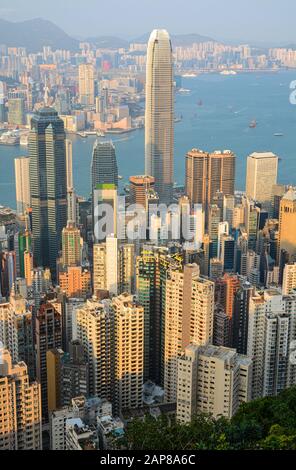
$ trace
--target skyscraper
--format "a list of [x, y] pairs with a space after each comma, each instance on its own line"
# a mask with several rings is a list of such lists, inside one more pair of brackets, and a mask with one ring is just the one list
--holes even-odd
[[213, 203], [217, 192], [221, 192], [224, 195], [234, 195], [235, 165], [235, 154], [229, 150], [217, 151], [210, 153], [197, 149], [193, 149], [187, 153], [185, 160], [185, 191], [192, 204], [203, 204], [204, 208]]
[[30, 171], [30, 182], [32, 213], [33, 235], [33, 252], [35, 265], [38, 266], [50, 267], [54, 276], [56, 271], [56, 261], [61, 243], [61, 237], [62, 229], [66, 226], [67, 218], [67, 195], [66, 172], [65, 137], [64, 126], [63, 122], [58, 116], [57, 112], [52, 108], [45, 106], [32, 118], [29, 139]]
[[248, 156], [247, 163], [246, 188], [246, 196], [262, 204], [262, 207], [267, 210], [271, 215], [272, 211], [273, 187], [277, 182], [278, 157], [271, 152], [265, 152], [259, 153], [255, 152]]
[[146, 98], [145, 121], [145, 174], [155, 177], [155, 189], [159, 196], [161, 202], [170, 203], [172, 199], [173, 181], [173, 155], [174, 133], [174, 106], [173, 83], [173, 59], [171, 42], [167, 30], [154, 30], [150, 36], [148, 44], [146, 70]]
[[94, 80], [94, 68], [92, 64], [81, 64], [79, 67], [79, 100], [82, 105], [90, 106], [94, 105], [95, 101]]
[[296, 233], [295, 229], [296, 225], [296, 189], [291, 187], [283, 197], [280, 204], [279, 231], [279, 238], [280, 250], [279, 257], [284, 250], [286, 252], [288, 257], [291, 262], [296, 259]]
[[112, 141], [104, 142], [96, 141], [93, 150], [91, 169], [92, 187], [92, 191], [96, 190], [97, 185], [108, 184], [112, 184], [118, 187], [118, 170], [115, 149], [115, 147]]
[[149, 190], [154, 188], [155, 178], [147, 175], [136, 175], [134, 176], [130, 176], [129, 180], [130, 182], [130, 204], [137, 204], [142, 205], [146, 210], [147, 198], [147, 194]]
[[15, 179], [16, 195], [17, 211], [18, 215], [24, 215], [25, 211], [31, 204], [29, 172], [29, 168], [30, 158], [24, 156], [16, 158], [14, 161], [15, 165]]

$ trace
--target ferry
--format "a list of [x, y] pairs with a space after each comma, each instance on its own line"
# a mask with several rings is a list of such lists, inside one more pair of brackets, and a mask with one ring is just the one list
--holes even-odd
[[11, 145], [11, 146], [15, 145], [19, 145], [20, 141], [20, 136], [16, 133], [12, 131], [8, 131], [8, 132], [3, 133], [0, 138], [0, 145]]
[[181, 76], [184, 78], [193, 78], [197, 77], [197, 74], [193, 73], [186, 73]]
[[222, 75], [237, 75], [237, 72], [233, 70], [224, 70], [219, 73]]

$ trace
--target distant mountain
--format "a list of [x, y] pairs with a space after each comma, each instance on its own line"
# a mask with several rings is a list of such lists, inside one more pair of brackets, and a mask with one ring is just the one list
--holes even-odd
[[[189, 46], [193, 44], [194, 43], [200, 43], [210, 41], [218, 42], [217, 41], [209, 37], [200, 35], [195, 33], [189, 33], [191, 34], [170, 35], [171, 37], [172, 42], [173, 46]], [[141, 43], [147, 43], [149, 39], [150, 33], [147, 33], [137, 38], [130, 42]]]
[[91, 43], [95, 45], [96, 47], [100, 48], [115, 49], [122, 48], [126, 48], [129, 46], [129, 42], [123, 39], [117, 37], [111, 36], [101, 36], [97, 37], [91, 37], [86, 39], [86, 41]]
[[0, 44], [5, 44], [11, 47], [26, 47], [29, 52], [37, 52], [42, 50], [43, 46], [51, 46], [53, 50], [60, 49], [74, 50], [79, 48], [79, 42], [69, 36], [60, 28], [51, 22], [40, 18], [15, 23], [0, 19]]

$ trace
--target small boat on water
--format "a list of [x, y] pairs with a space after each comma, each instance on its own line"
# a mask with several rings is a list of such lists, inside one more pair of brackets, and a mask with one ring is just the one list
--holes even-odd
[[279, 137], [281, 137], [285, 134], [281, 133], [274, 133], [274, 136]]
[[198, 106], [202, 106], [203, 105], [203, 101], [200, 99], [197, 103]]
[[256, 128], [257, 124], [257, 121], [256, 120], [252, 120], [249, 125], [249, 128]]

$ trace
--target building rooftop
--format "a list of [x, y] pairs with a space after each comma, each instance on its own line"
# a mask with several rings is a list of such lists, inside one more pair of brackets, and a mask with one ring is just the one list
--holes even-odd
[[259, 159], [274, 158], [279, 158], [272, 152], [254, 152], [249, 156], [255, 159]]
[[284, 194], [283, 199], [286, 200], [292, 201], [296, 201], [296, 188], [290, 187], [288, 191]]

